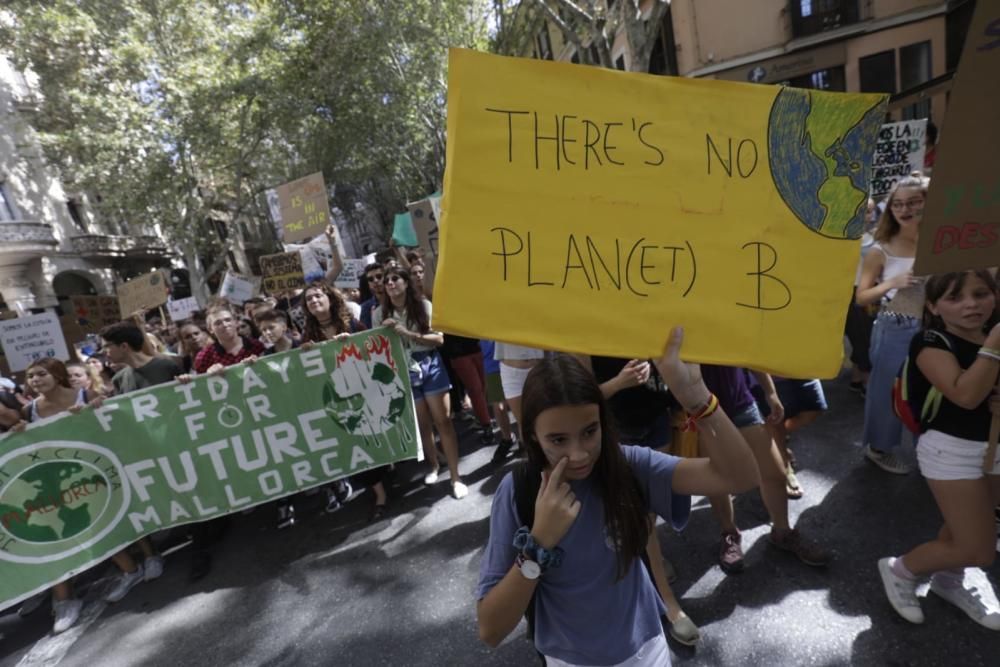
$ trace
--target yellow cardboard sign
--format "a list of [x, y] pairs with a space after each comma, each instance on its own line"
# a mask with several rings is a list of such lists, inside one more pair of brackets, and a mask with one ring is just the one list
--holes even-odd
[[771, 86], [656, 76], [451, 50], [449, 68], [447, 161], [433, 325], [446, 331], [551, 349], [629, 358], [658, 356], [671, 326], [686, 327], [685, 356], [694, 361], [759, 368], [792, 377], [833, 377], [841, 367], [843, 327], [859, 256], [874, 142], [885, 112], [886, 96], [819, 92]]

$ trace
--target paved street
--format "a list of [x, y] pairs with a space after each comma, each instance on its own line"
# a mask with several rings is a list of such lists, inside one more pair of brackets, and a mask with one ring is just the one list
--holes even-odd
[[[476, 451], [472, 434], [465, 432], [463, 470], [472, 492], [462, 503], [447, 497], [447, 482], [426, 489], [418, 465], [405, 465], [398, 474], [392, 516], [375, 526], [367, 525], [368, 499], [362, 495], [332, 518], [303, 507], [298, 527], [276, 532], [270, 507], [234, 517], [229, 535], [216, 547], [214, 572], [197, 584], [187, 584], [188, 549], [170, 555], [162, 579], [137, 587], [123, 602], [108, 606], [91, 602], [80, 624], [60, 639], [46, 637], [51, 621], [43, 611], [23, 620], [10, 612], [0, 617], [0, 667], [19, 665], [402, 665], [532, 665], [535, 658], [520, 629], [495, 651], [477, 641], [473, 595], [482, 548], [487, 536], [490, 499], [503, 473], [489, 465], [490, 450]], [[694, 650], [672, 644], [676, 664], [694, 665], [990, 665], [1000, 653], [1000, 634], [984, 630], [932, 595], [923, 602], [928, 621], [923, 627], [909, 625], [895, 614], [884, 599], [875, 565], [877, 557], [901, 551], [938, 530], [937, 510], [921, 478], [889, 476], [861, 462], [858, 441], [863, 400], [847, 391], [846, 378], [826, 385], [833, 410], [794, 441], [806, 495], [790, 507], [803, 530], [836, 549], [836, 560], [828, 571], [814, 570], [766, 546], [766, 515], [756, 492], [737, 500], [737, 522], [744, 531], [747, 571], [727, 578], [715, 564], [717, 529], [706, 502], [696, 498], [691, 523], [681, 536], [659, 526], [662, 548], [678, 570], [677, 590], [689, 615], [702, 627], [703, 642]], [[94, 599], [104, 583], [97, 579], [87, 596]], [[1000, 572], [995, 565], [989, 573], [995, 582]]]

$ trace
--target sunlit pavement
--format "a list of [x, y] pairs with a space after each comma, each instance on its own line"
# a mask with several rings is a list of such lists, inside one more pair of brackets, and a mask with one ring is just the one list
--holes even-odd
[[[363, 493], [332, 517], [303, 505], [295, 528], [278, 532], [271, 507], [234, 517], [229, 535], [214, 549], [214, 570], [196, 585], [187, 583], [188, 549], [170, 555], [164, 577], [134, 589], [122, 602], [105, 607], [95, 602], [108, 569], [92, 574], [83, 629], [56, 641], [46, 635], [51, 624], [46, 607], [24, 620], [9, 612], [0, 617], [0, 667], [23, 665], [531, 665], [538, 662], [520, 627], [499, 649], [490, 650], [477, 639], [474, 594], [481, 552], [487, 536], [490, 500], [503, 472], [489, 464], [491, 449], [478, 450], [477, 437], [460, 421], [463, 436], [462, 472], [471, 494], [461, 502], [449, 498], [447, 477], [432, 488], [422, 485], [423, 470], [414, 462], [399, 469], [390, 515], [375, 525], [366, 523], [371, 500]], [[885, 600], [876, 568], [877, 558], [898, 553], [937, 533], [938, 513], [921, 477], [889, 475], [862, 461], [859, 446], [863, 399], [849, 392], [845, 378], [825, 385], [832, 410], [792, 441], [806, 497], [789, 503], [792, 516], [804, 533], [834, 549], [837, 558], [827, 570], [813, 569], [767, 546], [767, 517], [756, 491], [736, 499], [737, 524], [742, 528], [747, 571], [726, 577], [716, 565], [718, 529], [706, 502], [697, 498], [689, 527], [680, 536], [660, 525], [662, 548], [679, 573], [675, 587], [689, 616], [702, 628], [703, 640], [694, 650], [672, 643], [675, 663], [702, 665], [995, 665], [1000, 651], [1000, 634], [983, 629], [932, 594], [923, 600], [927, 623], [916, 627], [899, 618]], [[1000, 571], [996, 565], [988, 573], [995, 582]]]

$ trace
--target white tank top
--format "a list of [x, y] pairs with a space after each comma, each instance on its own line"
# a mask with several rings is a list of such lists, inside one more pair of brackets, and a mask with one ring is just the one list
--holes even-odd
[[[879, 281], [884, 282], [897, 276], [910, 272], [912, 269], [915, 261], [915, 257], [900, 257], [892, 254], [880, 243], [875, 242], [872, 247], [882, 252], [886, 258]], [[886, 293], [885, 299], [890, 300], [894, 298], [898, 290], [893, 289]]]

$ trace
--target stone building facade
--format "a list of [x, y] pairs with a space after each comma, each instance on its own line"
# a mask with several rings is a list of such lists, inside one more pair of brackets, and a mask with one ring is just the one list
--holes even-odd
[[113, 294], [115, 285], [128, 278], [156, 268], [170, 268], [172, 256], [167, 245], [155, 228], [144, 229], [136, 225], [110, 224], [97, 219], [90, 210], [87, 194], [74, 191], [61, 182], [57, 171], [46, 163], [31, 123], [36, 101], [30, 79], [0, 53], [0, 302], [0, 308], [23, 313], [56, 306], [74, 294]]

